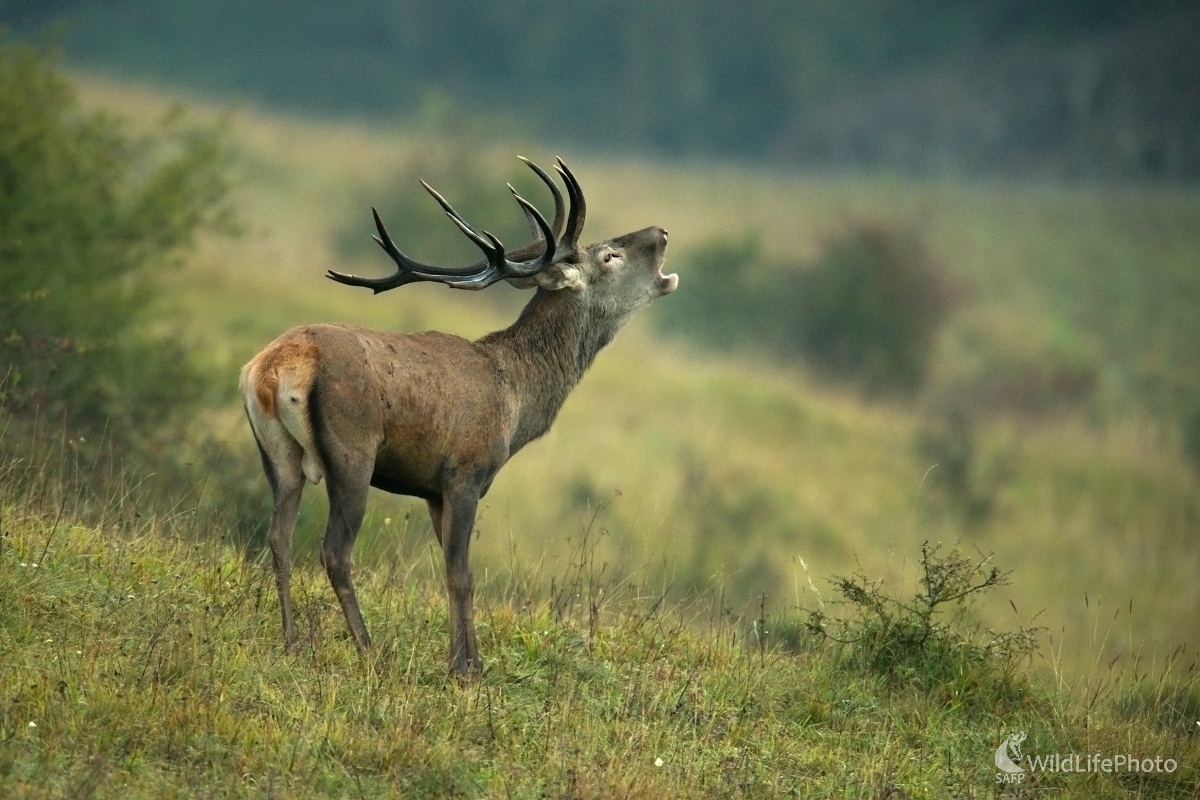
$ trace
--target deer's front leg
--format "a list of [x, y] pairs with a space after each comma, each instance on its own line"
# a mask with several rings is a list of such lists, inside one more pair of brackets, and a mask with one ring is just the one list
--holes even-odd
[[478, 653], [473, 615], [473, 577], [469, 562], [469, 549], [478, 501], [478, 493], [473, 489], [446, 493], [442, 505], [441, 520], [440, 538], [444, 553], [449, 611], [449, 629], [450, 633], [449, 656], [450, 671], [460, 676], [480, 672], [482, 667]]
[[441, 546], [443, 539], [443, 505], [441, 500], [428, 500], [427, 504], [431, 518], [434, 534], [438, 541]]

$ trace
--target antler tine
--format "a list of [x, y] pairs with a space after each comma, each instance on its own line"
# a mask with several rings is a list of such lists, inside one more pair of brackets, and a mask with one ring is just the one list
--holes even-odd
[[556, 159], [555, 169], [562, 177], [566, 186], [571, 205], [570, 214], [566, 223], [566, 229], [558, 245], [559, 258], [563, 258], [572, 253], [578, 248], [578, 238], [582, 231], [586, 215], [586, 205], [582, 190], [573, 174], [560, 157]]
[[[392, 275], [379, 278], [366, 278], [331, 270], [327, 270], [327, 277], [342, 284], [370, 288], [375, 294], [410, 283], [423, 281], [446, 282], [450, 279], [468, 279], [476, 275], [486, 262], [463, 268], [449, 268], [421, 263], [407, 256], [397, 247], [387, 231], [377, 210], [371, 208], [378, 234], [372, 237], [376, 242], [395, 262], [397, 269]], [[422, 181], [423, 185], [447, 211], [453, 221], [483, 249], [493, 244], [485, 239], [460, 217], [439, 194]]]
[[552, 229], [545, 219], [534, 206], [514, 191], [514, 196], [526, 214], [537, 226], [545, 243], [541, 256], [537, 259], [525, 262], [515, 262], [507, 258], [502, 244], [495, 236], [485, 231], [479, 238], [472, 236], [473, 229], [455, 215], [450, 217], [470, 239], [476, 242], [487, 258], [487, 266], [477, 274], [460, 279], [442, 279], [450, 287], [468, 289], [480, 289], [504, 279], [529, 277], [542, 271], [554, 262], [556, 251]]
[[[499, 244], [498, 240], [486, 231], [478, 231], [459, 215], [447, 201], [422, 179], [421, 184], [442, 207], [447, 215], [461, 231], [488, 255], [490, 260], [490, 249]], [[501, 255], [503, 255], [503, 249], [501, 244]]]
[[[573, 177], [560, 161], [556, 168], [566, 182], [571, 202], [571, 214], [566, 216], [562, 195], [552, 178], [533, 162], [521, 157], [522, 161], [538, 175], [550, 190], [555, 202], [555, 217], [553, 225], [549, 224], [533, 204], [521, 197], [511, 185], [509, 187], [522, 209], [534, 234], [534, 241], [522, 249], [506, 254], [502, 243], [493, 234], [474, 228], [435, 190], [422, 179], [421, 184], [442, 208], [451, 220], [485, 254], [485, 260], [464, 268], [449, 268], [420, 263], [402, 253], [392, 240], [376, 210], [372, 211], [378, 234], [373, 238], [396, 264], [396, 272], [383, 278], [367, 278], [328, 270], [327, 277], [343, 284], [368, 288], [377, 293], [418, 281], [439, 282], [454, 288], [481, 289], [503, 279], [528, 277], [547, 268], [556, 260], [573, 251], [581, 224], [583, 207], [582, 193]], [[558, 242], [565, 216], [567, 231], [574, 233], [566, 252]]]
[[517, 262], [507, 261], [506, 267], [507, 277], [524, 277], [534, 274], [543, 270], [554, 262], [557, 248], [555, 242], [555, 232], [535, 206], [513, 190], [512, 194], [527, 216], [538, 228], [545, 244], [543, 252], [539, 258], [530, 262]]
[[391, 275], [380, 278], [367, 278], [329, 270], [326, 276], [335, 281], [346, 285], [370, 288], [375, 294], [410, 283], [425, 280], [438, 280], [435, 276], [465, 274], [471, 271], [449, 270], [415, 261], [400, 251], [388, 233], [377, 210], [372, 207], [372, 213], [378, 234], [372, 237], [381, 248], [390, 256], [397, 266], [396, 272]]
[[[507, 258], [503, 245], [494, 235], [487, 231], [478, 231], [459, 215], [445, 199], [422, 180], [422, 185], [439, 203], [456, 226], [482, 250], [489, 266], [501, 273], [500, 278], [526, 277], [540, 271], [552, 263], [555, 250], [555, 235], [551, 227], [533, 204], [521, 197], [510, 184], [510, 190], [527, 217], [540, 233], [544, 245], [542, 254], [536, 260], [528, 261], [523, 259], [516, 261]], [[529, 248], [537, 244], [536, 240]]]
[[522, 156], [517, 157], [537, 174], [550, 191], [554, 199], [555, 211], [554, 221], [551, 226], [554, 239], [557, 240], [562, 233], [565, 215], [565, 208], [562, 195], [551, 176], [530, 160]]
[[469, 273], [474, 267], [458, 269], [425, 264], [417, 261], [403, 254], [394, 243], [386, 229], [377, 210], [373, 207], [372, 212], [378, 235], [373, 235], [372, 239], [395, 261], [398, 267], [413, 273], [431, 275], [453, 275]]
[[[554, 221], [551, 226], [553, 234], [553, 241], [557, 243], [561, 235], [566, 215], [566, 209], [562, 194], [554, 181], [549, 174], [527, 158], [521, 156], [517, 157], [532, 170], [542, 181], [551, 193], [554, 201], [555, 210]], [[543, 241], [540, 237], [540, 228], [535, 219], [526, 212], [526, 217], [534, 240], [520, 249], [508, 253], [508, 259], [515, 261], [526, 261], [539, 257], [543, 251]]]
[[[522, 209], [529, 225], [531, 235], [534, 239], [527, 248], [536, 245], [541, 244], [544, 240], [541, 235], [540, 228], [531, 214], [522, 205]], [[516, 197], [518, 193], [511, 183], [507, 185], [510, 192]]]

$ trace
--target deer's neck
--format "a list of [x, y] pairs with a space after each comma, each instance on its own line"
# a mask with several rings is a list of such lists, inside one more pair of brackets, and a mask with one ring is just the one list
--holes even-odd
[[515, 395], [517, 418], [509, 453], [514, 453], [530, 441], [539, 437], [547, 431], [570, 393], [578, 383], [602, 347], [611, 340], [620, 324], [607, 321], [576, 294], [565, 291], [553, 292], [539, 289], [512, 326], [483, 337], [478, 343], [493, 353]]

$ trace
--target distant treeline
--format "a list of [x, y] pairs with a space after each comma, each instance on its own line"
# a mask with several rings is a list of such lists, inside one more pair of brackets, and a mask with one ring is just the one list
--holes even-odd
[[[482, 114], [494, 125], [604, 150], [648, 149], [662, 154], [767, 157], [813, 166], [980, 172], [1037, 171], [1076, 175], [1194, 178], [1200, 176], [1200, 155], [1191, 152], [1199, 91], [1187, 54], [1200, 36], [1180, 36], [1179, 29], [1200, 25], [1183, 0], [751, 0], [740, 3], [712, 0], [599, 0], [595, 2], [432, 0], [277, 0], [162, 3], [155, 0], [0, 0], [0, 19], [28, 35], [62, 20], [69, 62], [305, 112], [364, 115], [441, 124], [449, 114]], [[1123, 48], [1112, 37], [1140, 30], [1153, 41]], [[1163, 57], [1154, 30], [1175, 36], [1166, 45], [1185, 55]], [[1097, 136], [1074, 135], [1095, 121], [1108, 127]], [[1084, 53], [1065, 65], [1062, 53]], [[1140, 102], [1150, 85], [1154, 102]]]

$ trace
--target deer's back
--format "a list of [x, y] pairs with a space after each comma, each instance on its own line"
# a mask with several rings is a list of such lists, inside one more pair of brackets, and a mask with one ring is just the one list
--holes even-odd
[[382, 488], [420, 496], [439, 496], [446, 476], [468, 464], [498, 468], [506, 460], [512, 425], [512, 402], [501, 369], [483, 348], [460, 337], [434, 332], [396, 334], [349, 325], [317, 324], [293, 328], [276, 339], [243, 369], [242, 387], [247, 402], [256, 402], [264, 415], [278, 417], [288, 404], [300, 407], [322, 458], [374, 461], [373, 482]]

